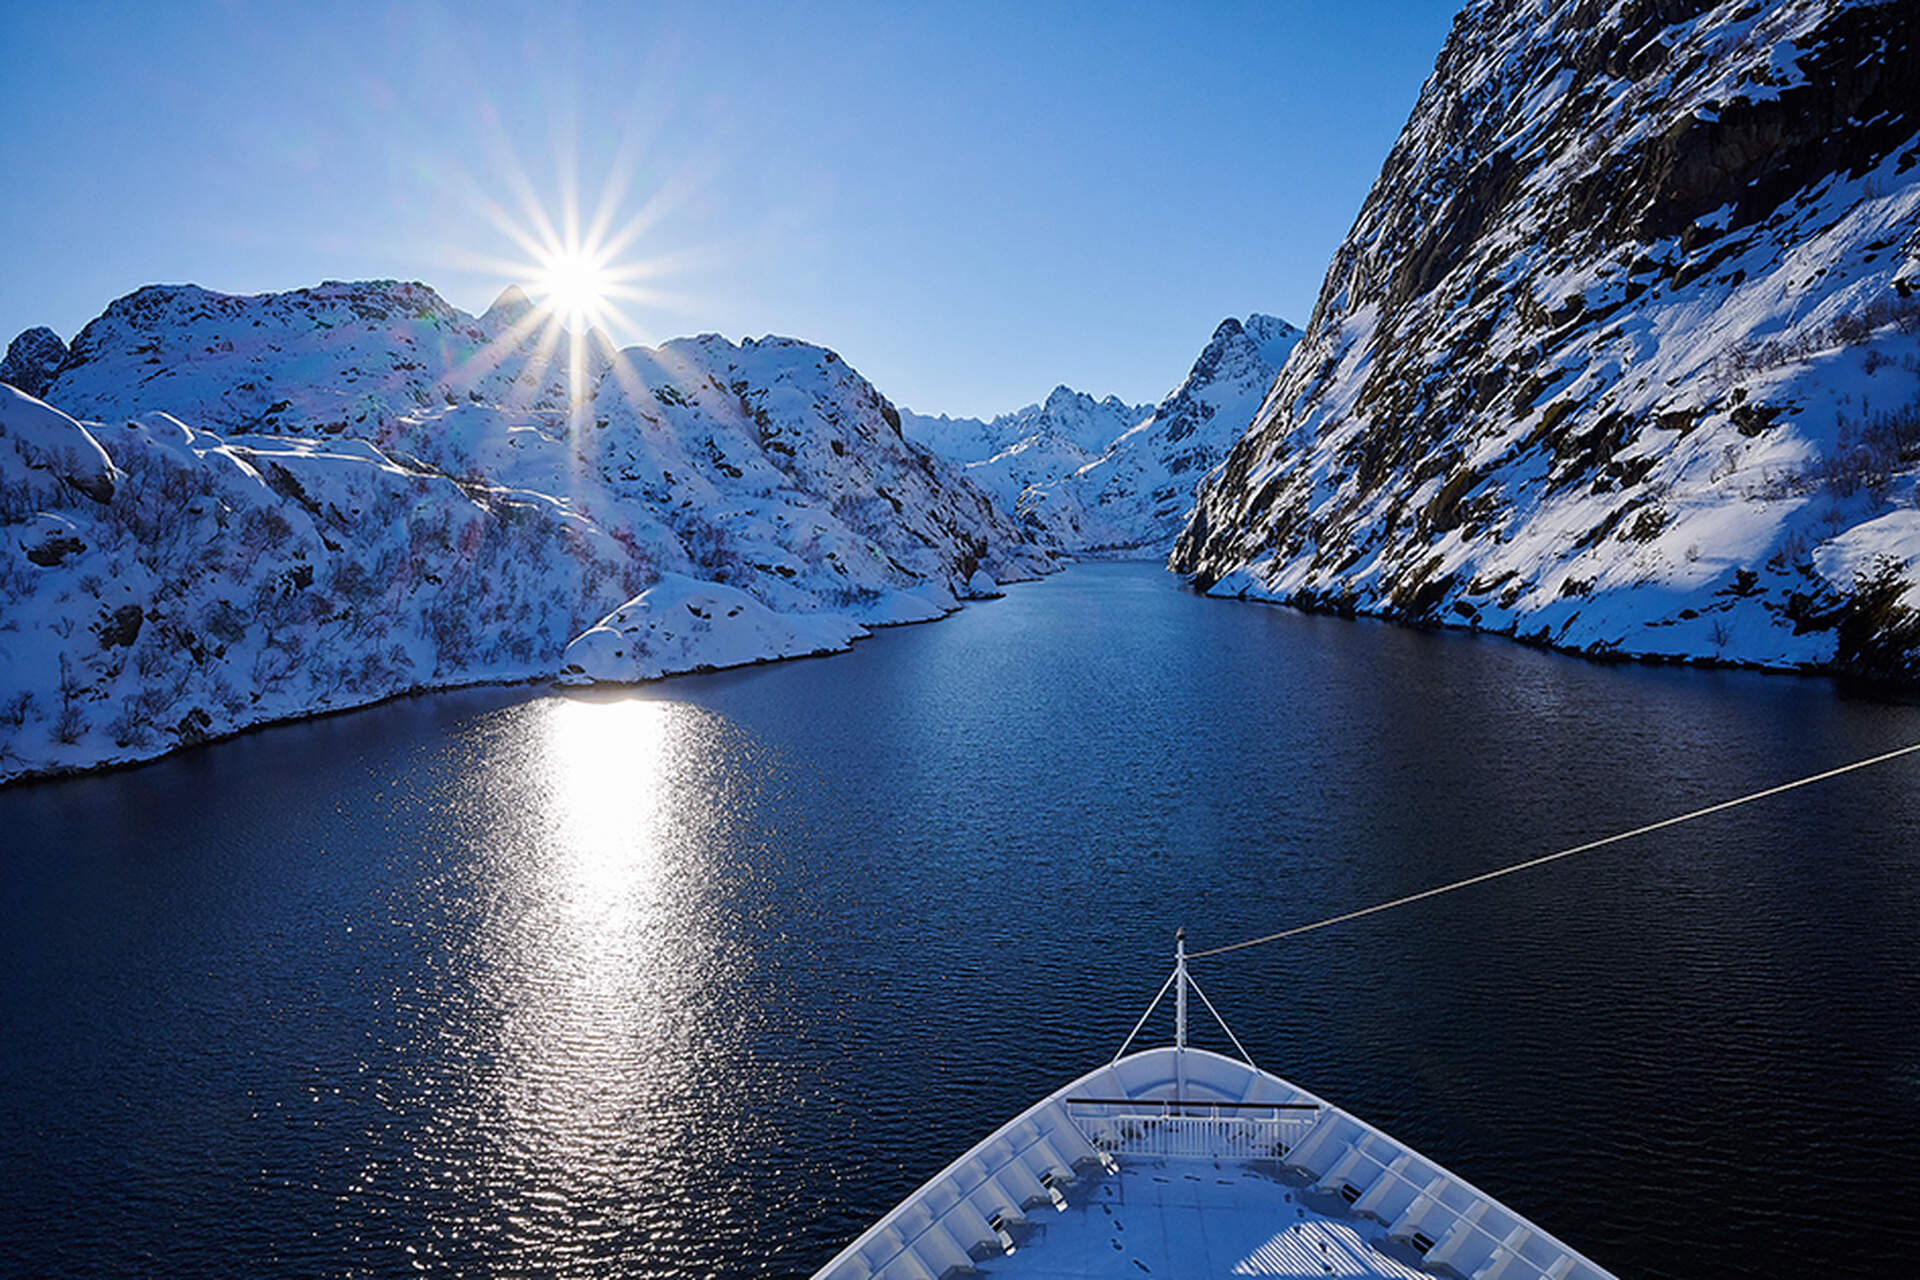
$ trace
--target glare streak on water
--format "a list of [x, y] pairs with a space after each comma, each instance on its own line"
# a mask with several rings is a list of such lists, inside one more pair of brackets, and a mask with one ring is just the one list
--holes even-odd
[[[802, 1275], [987, 1129], [1112, 1051], [1162, 976], [1175, 924], [1210, 946], [1414, 891], [1920, 739], [1914, 707], [1846, 698], [1825, 682], [1745, 674], [1599, 667], [1511, 645], [1199, 600], [1148, 565], [1087, 565], [936, 625], [884, 633], [847, 655], [572, 699], [524, 689], [443, 695], [253, 735], [127, 773], [1, 792], [0, 1275]], [[1876, 1274], [1920, 1248], [1920, 1038], [1910, 1011], [1920, 996], [1920, 791], [1909, 761], [1288, 943], [1201, 962], [1200, 978], [1258, 1060], [1394, 1132], [1627, 1276]]]

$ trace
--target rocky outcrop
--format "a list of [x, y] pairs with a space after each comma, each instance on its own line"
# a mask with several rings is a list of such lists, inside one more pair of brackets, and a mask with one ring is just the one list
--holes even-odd
[[1708, 4], [1692, 0], [1588, 0], [1572, 5], [1480, 0], [1465, 8], [1353, 228], [1333, 258], [1311, 322], [1250, 431], [1208, 480], [1170, 563], [1210, 591], [1498, 631], [1587, 653], [1848, 667], [1839, 625], [1870, 585], [1913, 579], [1920, 557], [1911, 517], [1920, 444], [1920, 105], [1914, 6], [1822, 0]]
[[52, 381], [68, 357], [67, 344], [49, 328], [35, 327], [24, 331], [13, 339], [0, 363], [0, 383], [6, 383], [31, 396], [40, 396]]

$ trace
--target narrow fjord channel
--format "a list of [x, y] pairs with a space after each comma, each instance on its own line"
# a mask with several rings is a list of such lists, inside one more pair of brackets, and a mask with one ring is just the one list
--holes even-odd
[[[1920, 707], [1843, 696], [1825, 680], [1594, 665], [1505, 643], [1201, 600], [1150, 564], [1086, 564], [935, 625], [885, 632], [844, 656], [671, 681], [612, 696], [486, 690], [431, 697], [252, 735], [132, 771], [1, 791], [0, 1254], [13, 1274], [43, 1276], [802, 1276], [991, 1127], [1113, 1052], [1165, 973], [1176, 924], [1202, 948], [1391, 897], [1920, 740]], [[1467, 1177], [1623, 1276], [1881, 1274], [1919, 1249], [1920, 1043], [1920, 767], [1906, 761], [1297, 941], [1197, 963], [1195, 972], [1259, 1063], [1358, 1113]]]

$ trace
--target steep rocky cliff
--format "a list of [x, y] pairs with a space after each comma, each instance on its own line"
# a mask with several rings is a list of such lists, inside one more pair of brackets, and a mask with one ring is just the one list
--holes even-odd
[[1920, 457], [1920, 8], [1910, 3], [1476, 0], [1463, 11], [1353, 228], [1333, 259], [1309, 327], [1248, 433], [1209, 481], [1170, 562], [1211, 591], [1495, 630], [1582, 651], [1913, 673], [1911, 582], [1920, 553], [1915, 467]]

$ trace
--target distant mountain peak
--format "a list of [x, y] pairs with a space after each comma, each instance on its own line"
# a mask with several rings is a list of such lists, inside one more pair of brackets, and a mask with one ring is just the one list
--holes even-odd
[[299, 326], [352, 324], [370, 328], [406, 316], [447, 322], [461, 315], [425, 283], [378, 279], [352, 282], [330, 280], [316, 286], [275, 293], [247, 295], [222, 293], [196, 284], [156, 284], [144, 286], [110, 303], [101, 315], [84, 327], [73, 343], [77, 359], [89, 351], [100, 331], [179, 332], [208, 323], [217, 325], [244, 311], [258, 319], [288, 322], [299, 316]]
[[521, 287], [516, 284], [508, 284], [498, 295], [482, 316], [483, 321], [511, 324], [518, 323], [535, 305]]
[[1255, 312], [1242, 319], [1229, 316], [1217, 325], [1206, 350], [1218, 351], [1237, 343], [1259, 348], [1260, 358], [1277, 367], [1301, 336], [1301, 330], [1279, 318]]
[[1149, 413], [1136, 415], [1136, 424], [1109, 443], [1099, 458], [1027, 487], [1018, 500], [1018, 512], [1029, 526], [1045, 529], [1070, 551], [1160, 552], [1171, 545], [1193, 503], [1196, 481], [1222, 458], [1250, 424], [1276, 374], [1301, 333], [1277, 318], [1255, 313], [1243, 321], [1230, 317], [1218, 324], [1184, 380]]

